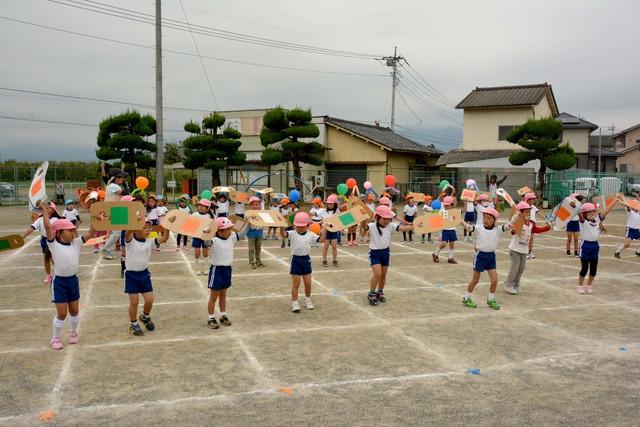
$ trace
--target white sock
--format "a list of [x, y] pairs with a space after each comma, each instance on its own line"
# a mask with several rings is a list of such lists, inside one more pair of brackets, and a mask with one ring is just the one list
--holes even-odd
[[220, 315], [221, 317], [226, 316], [226, 312], [220, 312]]
[[449, 249], [448, 252], [448, 257], [449, 259], [453, 259], [454, 257], [454, 251], [453, 249]]
[[624, 244], [621, 244], [616, 250], [615, 252], [618, 253], [622, 252], [622, 251], [624, 248]]
[[71, 332], [77, 332], [78, 327], [80, 320], [80, 315], [74, 316], [69, 315], [70, 322], [71, 328]]
[[471, 293], [469, 292], [465, 292], [464, 297], [464, 299], [469, 299], [471, 297]]
[[64, 327], [65, 321], [63, 320], [58, 319], [57, 316], [54, 316], [53, 321], [53, 337], [56, 338], [60, 338], [60, 333], [62, 328]]
[[209, 314], [208, 318], [211, 319], [215, 319], [215, 313], [211, 314]]
[[441, 248], [439, 247], [437, 247], [435, 251], [435, 255], [438, 256], [439, 256], [440, 252], [441, 252]]
[[491, 300], [495, 300], [495, 293], [489, 293], [488, 296], [488, 298], [486, 299]]

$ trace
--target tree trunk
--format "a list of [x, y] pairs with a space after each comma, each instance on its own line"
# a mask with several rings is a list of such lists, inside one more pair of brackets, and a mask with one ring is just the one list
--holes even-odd
[[220, 170], [218, 169], [212, 169], [212, 186], [214, 187], [219, 186], [221, 185], [220, 174]]
[[302, 199], [303, 192], [303, 188], [301, 178], [301, 170], [300, 163], [298, 159], [294, 157], [292, 161], [294, 176], [298, 179], [294, 180], [295, 189], [296, 188], [300, 193]]
[[540, 161], [540, 166], [537, 177], [537, 186], [536, 190], [538, 202], [541, 203], [544, 197], [545, 190], [544, 185], [545, 187], [545, 182], [546, 166], [542, 158]]

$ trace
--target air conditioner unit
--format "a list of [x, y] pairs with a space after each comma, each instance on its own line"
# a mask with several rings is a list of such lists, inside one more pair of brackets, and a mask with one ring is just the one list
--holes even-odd
[[312, 187], [317, 187], [322, 188], [325, 186], [324, 177], [323, 175], [316, 175], [318, 176], [313, 176], [311, 177], [312, 181]]

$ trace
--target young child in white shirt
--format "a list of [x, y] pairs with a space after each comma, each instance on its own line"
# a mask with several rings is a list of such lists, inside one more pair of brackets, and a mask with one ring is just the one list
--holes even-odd
[[614, 253], [615, 258], [619, 258], [622, 251], [630, 246], [632, 241], [640, 239], [640, 214], [637, 210], [627, 206], [623, 206], [627, 211], [627, 218], [625, 238], [624, 242], [618, 247]]
[[[603, 214], [598, 214], [596, 206], [591, 203], [584, 203], [581, 207], [579, 217], [582, 240], [580, 251], [581, 268], [578, 279], [578, 286], [575, 291], [579, 294], [593, 294], [593, 282], [597, 272], [598, 261], [599, 257], [599, 238], [601, 230], [601, 224], [604, 220], [608, 212], [613, 207], [613, 203]], [[584, 280], [588, 271], [589, 277], [586, 287], [584, 284]]]
[[[416, 217], [418, 208], [415, 204], [414, 198], [411, 194], [406, 197], [406, 204], [403, 209], [404, 219], [408, 224], [412, 224]], [[413, 234], [413, 231], [403, 231], [403, 238], [404, 242], [407, 242], [407, 233], [409, 238], [409, 243], [413, 242], [412, 238]]]

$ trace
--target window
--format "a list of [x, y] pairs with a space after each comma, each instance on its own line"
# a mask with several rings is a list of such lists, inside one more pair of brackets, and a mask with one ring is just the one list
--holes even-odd
[[640, 139], [638, 139], [637, 141], [636, 139], [636, 144], [640, 144]]
[[520, 126], [516, 125], [507, 125], [505, 126], [499, 126], [499, 136], [498, 140], [499, 142], [506, 141], [506, 136], [512, 131], [516, 128]]
[[618, 172], [625, 173], [633, 173], [634, 171], [634, 164], [621, 164], [620, 167], [620, 171]]

